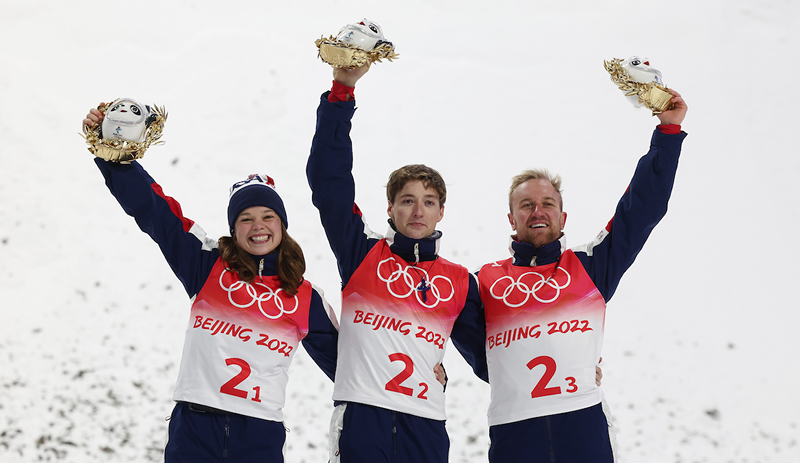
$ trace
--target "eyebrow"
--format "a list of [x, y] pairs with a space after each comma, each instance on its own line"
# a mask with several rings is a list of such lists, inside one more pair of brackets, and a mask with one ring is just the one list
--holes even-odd
[[260, 216], [274, 214], [272, 215], [277, 215], [277, 214], [273, 209], [269, 208], [265, 208], [265, 209], [260, 210], [255, 213], [246, 213], [247, 215], [251, 215]]
[[[422, 196], [422, 199], [439, 199], [438, 195], [434, 194], [426, 194]], [[408, 193], [406, 194], [401, 194], [400, 193], [399, 198], [414, 198], [417, 196], [416, 195]]]
[[[519, 200], [519, 203], [533, 201], [533, 198], [529, 197], [524, 197]], [[557, 198], [548, 196], [545, 197], [541, 199], [546, 200], [556, 201], [557, 203]]]

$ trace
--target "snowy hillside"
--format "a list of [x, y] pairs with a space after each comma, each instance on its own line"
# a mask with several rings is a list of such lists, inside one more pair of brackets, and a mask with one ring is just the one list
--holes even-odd
[[[160, 460], [189, 308], [189, 299], [152, 242], [112, 199], [79, 134], [81, 118], [97, 103], [124, 96], [165, 106], [169, 112], [162, 145], [151, 148], [141, 163], [211, 236], [224, 235], [228, 186], [255, 171], [271, 175], [286, 203], [293, 237], [303, 246], [310, 270], [306, 274], [338, 309], [339, 278], [304, 177], [319, 95], [331, 86], [331, 69], [317, 59], [314, 40], [364, 16], [380, 23], [401, 59], [376, 65], [358, 85], [353, 134], [359, 204], [374, 231], [386, 231], [385, 180], [393, 169], [412, 162], [437, 167], [449, 184], [441, 254], [472, 269], [508, 255], [507, 189], [511, 176], [528, 167], [546, 167], [563, 175], [569, 245], [587, 243], [608, 221], [657, 122], [647, 111], [633, 109], [607, 77], [602, 60], [643, 54], [687, 100], [686, 139], [670, 208], [608, 305], [603, 387], [615, 418], [621, 462], [800, 462], [800, 402], [797, 398], [800, 310], [792, 291], [799, 279], [797, 246], [800, 157], [793, 137], [800, 99], [794, 85], [800, 69], [800, 3], [787, 0], [496, 2], [461, 0], [255, 2], [36, 0], [0, 4], [0, 315], [0, 462], [64, 461], [97, 463]], [[302, 351], [292, 366], [286, 410], [289, 462], [325, 462], [332, 385]], [[450, 346], [447, 354], [450, 455], [453, 462], [487, 462], [489, 390]]]

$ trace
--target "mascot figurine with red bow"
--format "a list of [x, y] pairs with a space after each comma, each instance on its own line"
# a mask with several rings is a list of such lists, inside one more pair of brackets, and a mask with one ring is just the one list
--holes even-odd
[[319, 50], [318, 56], [326, 63], [335, 68], [349, 68], [360, 67], [365, 64], [379, 62], [384, 58], [390, 62], [400, 56], [395, 52], [393, 44], [385, 39], [381, 27], [376, 23], [365, 18], [361, 21], [344, 26], [335, 37], [321, 38], [314, 42]]
[[672, 96], [667, 87], [663, 84], [662, 75], [660, 71], [650, 66], [648, 58], [641, 58], [637, 56], [633, 56], [625, 60], [615, 58], [610, 61], [604, 61], [604, 65], [612, 80], [631, 102], [637, 107], [645, 107], [651, 110], [653, 115], [669, 110], [672, 106], [670, 101]]
[[159, 141], [162, 135], [163, 129], [167, 114], [163, 107], [143, 105], [130, 98], [120, 98], [109, 104], [102, 104], [97, 108], [104, 116], [102, 123], [91, 126], [85, 125], [83, 136], [89, 146], [89, 151], [99, 157], [109, 161], [124, 163], [143, 157], [145, 152], [150, 145], [164, 143]]

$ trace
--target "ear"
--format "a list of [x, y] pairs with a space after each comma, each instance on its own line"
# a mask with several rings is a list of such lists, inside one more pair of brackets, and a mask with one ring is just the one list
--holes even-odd
[[157, 115], [151, 111], [150, 107], [146, 106], [147, 109], [150, 113], [148, 117], [146, 118], [145, 123], [146, 127], [148, 127], [157, 119]]
[[388, 205], [387, 212], [388, 216], [392, 219], [394, 219], [393, 212], [393, 206], [392, 202], [387, 200]]
[[439, 218], [437, 219], [437, 223], [439, 222], [443, 219], [444, 215], [444, 206], [442, 205], [439, 212]]
[[561, 230], [562, 232], [564, 228], [566, 223], [567, 217], [567, 213], [562, 211], [561, 214]]
[[515, 223], [514, 222], [513, 215], [510, 213], [508, 213], [507, 216], [512, 229], [512, 231], [516, 231]]

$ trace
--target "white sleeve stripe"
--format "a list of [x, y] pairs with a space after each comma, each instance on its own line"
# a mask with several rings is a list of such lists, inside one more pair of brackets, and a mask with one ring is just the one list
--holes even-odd
[[379, 240], [383, 238], [381, 235], [371, 230], [363, 216], [362, 214], [360, 217], [364, 227], [363, 229], [363, 233], [367, 236], [368, 239], [375, 239]]
[[210, 238], [206, 233], [197, 223], [193, 223], [192, 227], [189, 229], [189, 233], [195, 236], [202, 244], [202, 251], [210, 251], [218, 247], [218, 243], [217, 240]]
[[328, 303], [324, 296], [324, 291], [319, 287], [312, 283], [312, 289], [318, 293], [329, 319], [338, 332], [339, 330], [339, 323], [332, 306]]
[[610, 233], [604, 228], [591, 243], [587, 243], [570, 249], [574, 252], [584, 252], [587, 256], [591, 257], [593, 255], [593, 251], [594, 247], [598, 246]]

